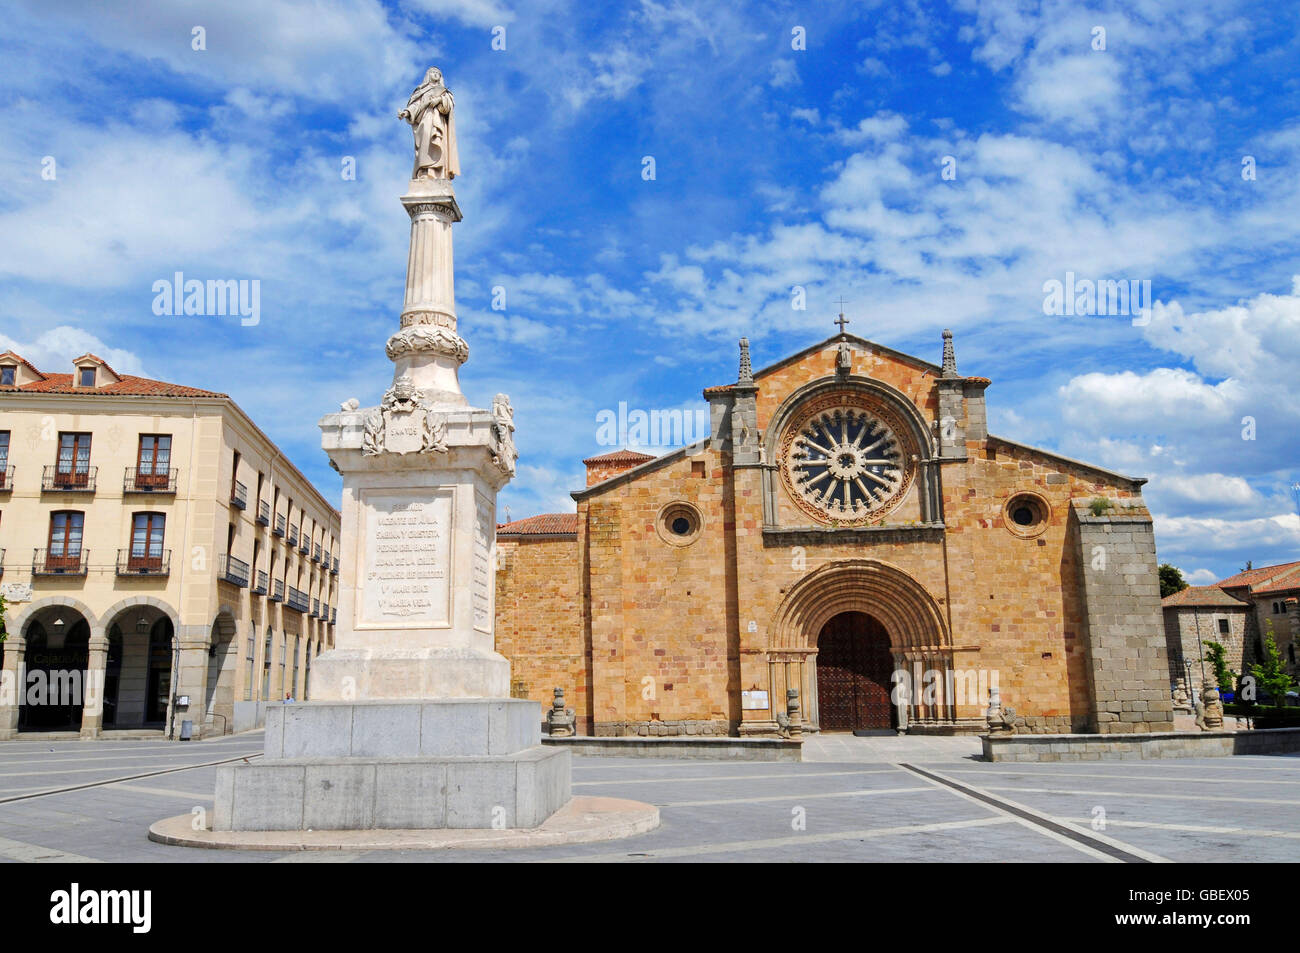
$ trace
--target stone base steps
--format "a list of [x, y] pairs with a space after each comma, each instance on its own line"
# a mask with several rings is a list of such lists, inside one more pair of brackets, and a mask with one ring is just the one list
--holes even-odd
[[781, 739], [684, 736], [645, 737], [641, 736], [586, 736], [548, 737], [541, 739], [544, 746], [567, 748], [575, 754], [614, 757], [765, 761], [802, 761], [802, 742]]
[[1110, 734], [1015, 735], [982, 738], [985, 760], [999, 762], [1062, 762], [1128, 760], [1282, 754], [1300, 752], [1300, 727], [1244, 731], [1172, 732]]

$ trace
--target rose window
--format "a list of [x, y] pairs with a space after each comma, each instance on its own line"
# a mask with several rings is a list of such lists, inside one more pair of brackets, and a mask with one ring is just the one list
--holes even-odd
[[860, 524], [879, 519], [899, 501], [910, 482], [909, 453], [897, 434], [899, 429], [878, 412], [855, 404], [851, 397], [819, 401], [795, 420], [783, 440], [782, 474], [789, 492], [801, 509], [821, 520], [844, 524]]

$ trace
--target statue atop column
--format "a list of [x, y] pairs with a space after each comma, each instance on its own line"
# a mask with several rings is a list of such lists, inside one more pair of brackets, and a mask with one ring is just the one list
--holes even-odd
[[437, 67], [430, 67], [422, 82], [412, 93], [405, 108], [397, 116], [411, 124], [414, 136], [415, 158], [412, 179], [431, 178], [453, 179], [460, 172], [454, 121], [454, 103], [452, 94], [443, 83], [443, 75]]

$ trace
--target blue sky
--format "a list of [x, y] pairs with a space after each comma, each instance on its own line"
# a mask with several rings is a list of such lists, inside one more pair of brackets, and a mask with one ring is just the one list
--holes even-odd
[[[462, 174], [455, 182], [465, 219], [455, 230], [459, 327], [472, 348], [462, 387], [480, 407], [504, 390], [515, 404], [520, 473], [501, 498], [513, 517], [572, 508], [568, 492], [583, 485], [581, 458], [596, 452], [601, 409], [702, 409], [701, 388], [735, 379], [737, 337], [748, 335], [759, 367], [831, 334], [841, 294], [854, 333], [937, 362], [942, 328], [953, 328], [961, 371], [988, 377], [992, 432], [1148, 478], [1160, 553], [1198, 582], [1300, 555], [1300, 520], [1288, 488], [1300, 474], [1300, 33], [1289, 5], [1233, 3], [633, 3], [327, 0], [89, 3], [16, 0], [0, 27], [0, 341], [49, 371], [92, 349], [120, 370], [229, 392], [331, 499], [340, 487], [320, 448], [316, 419], [350, 397], [374, 404], [392, 376], [382, 348], [400, 313], [409, 223], [398, 201], [410, 171], [410, 129], [394, 116], [429, 64], [440, 65], [456, 98]], [[261, 321], [154, 315], [152, 284], [180, 270], [188, 277], [261, 280]], [[1077, 277], [1150, 280], [1155, 305], [1145, 326], [1123, 316], [1044, 315], [1044, 282]], [[505, 288], [506, 310], [492, 310], [492, 288]], [[792, 308], [793, 287], [806, 289], [806, 309]], [[345, 156], [356, 159], [355, 180], [340, 175]]]

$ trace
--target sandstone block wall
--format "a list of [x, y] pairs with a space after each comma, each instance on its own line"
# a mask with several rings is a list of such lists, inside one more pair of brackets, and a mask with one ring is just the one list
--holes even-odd
[[579, 731], [589, 731], [591, 717], [589, 667], [581, 623], [577, 545], [575, 537], [498, 538], [498, 562], [496, 576], [496, 650], [511, 661], [512, 694], [542, 703], [543, 713], [551, 707], [553, 688], [564, 688], [566, 707], [574, 709]]
[[1164, 627], [1160, 603], [1155, 545], [1150, 515], [1142, 506], [1122, 506], [1096, 517], [1082, 499], [1073, 507], [1077, 528], [1091, 694], [1094, 701], [1091, 729], [1103, 733], [1172, 731], [1173, 722]]

